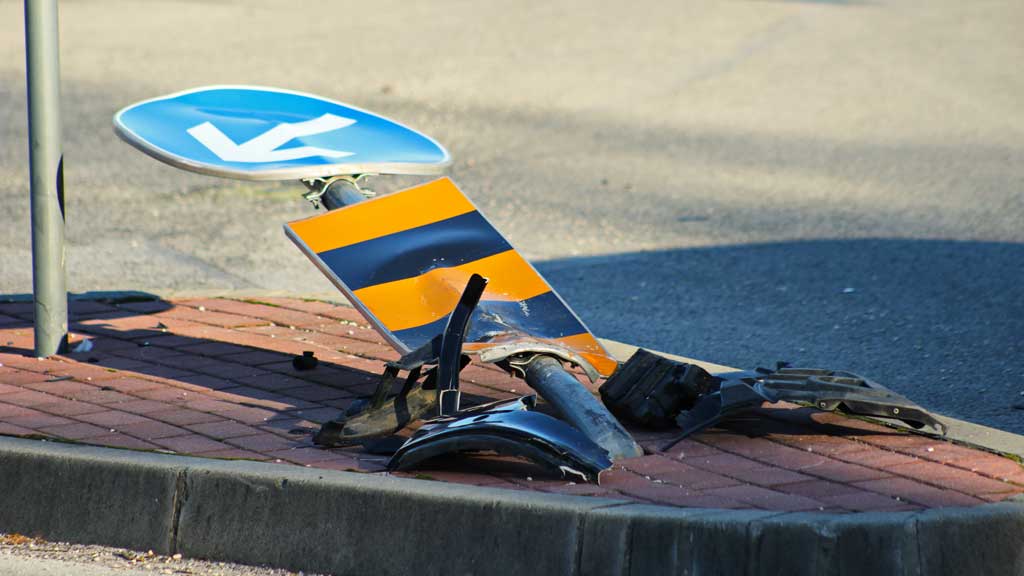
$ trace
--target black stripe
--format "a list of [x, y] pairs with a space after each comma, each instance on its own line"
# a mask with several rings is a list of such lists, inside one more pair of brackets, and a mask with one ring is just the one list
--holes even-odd
[[353, 291], [379, 284], [419, 276], [433, 269], [457, 266], [510, 250], [511, 246], [478, 212], [474, 211], [436, 222], [317, 254], [349, 289]]
[[[553, 292], [548, 292], [520, 302], [496, 301], [481, 301], [472, 317], [469, 333], [464, 342], [486, 342], [498, 332], [504, 333], [516, 331], [538, 338], [552, 339], [575, 335], [586, 332], [585, 328]], [[438, 320], [419, 326], [393, 332], [409, 349], [416, 349], [444, 331], [447, 320], [446, 316]]]

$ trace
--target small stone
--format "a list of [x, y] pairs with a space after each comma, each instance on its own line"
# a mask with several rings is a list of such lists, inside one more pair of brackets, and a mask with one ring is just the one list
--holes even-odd
[[928, 447], [927, 450], [927, 452], [934, 452], [934, 447]]
[[172, 556], [172, 559], [176, 560], [180, 560], [182, 559], [182, 555], [181, 553], [177, 553]]
[[202, 306], [202, 305], [198, 307], [198, 310], [202, 312], [205, 312], [206, 310], [205, 306]]

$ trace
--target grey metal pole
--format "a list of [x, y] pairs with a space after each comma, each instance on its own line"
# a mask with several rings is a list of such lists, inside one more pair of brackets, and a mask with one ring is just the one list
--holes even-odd
[[64, 233], [64, 202], [61, 135], [58, 9], [57, 0], [25, 0], [25, 18], [31, 184], [31, 214], [33, 261], [33, 288], [35, 307], [35, 354], [40, 358], [67, 350], [67, 302]]
[[612, 460], [642, 456], [643, 450], [601, 402], [596, 399], [577, 379], [566, 371], [560, 362], [551, 356], [538, 355], [526, 366], [526, 382], [555, 408], [570, 424], [607, 451]]

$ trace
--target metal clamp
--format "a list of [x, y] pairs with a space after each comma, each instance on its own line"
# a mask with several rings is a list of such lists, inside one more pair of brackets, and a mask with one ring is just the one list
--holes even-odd
[[360, 174], [358, 175], [342, 175], [325, 178], [309, 178], [300, 180], [309, 190], [301, 196], [313, 204], [314, 208], [318, 209], [322, 203], [328, 209], [342, 207], [339, 205], [331, 206], [331, 202], [326, 201], [323, 197], [331, 192], [332, 185], [342, 183], [348, 192], [353, 192], [359, 195], [351, 198], [345, 198], [342, 205], [352, 204], [376, 196], [376, 193], [369, 189], [360, 186], [360, 181], [371, 174]]

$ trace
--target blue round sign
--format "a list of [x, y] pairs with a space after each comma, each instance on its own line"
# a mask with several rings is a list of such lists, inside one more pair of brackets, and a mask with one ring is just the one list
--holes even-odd
[[114, 127], [118, 135], [147, 154], [177, 167], [211, 175], [251, 180], [281, 180], [363, 174], [437, 174], [450, 163], [449, 152], [428, 136], [385, 118], [341, 103], [307, 94], [279, 89], [247, 86], [216, 86], [199, 88], [141, 102], [125, 108], [114, 116]]

